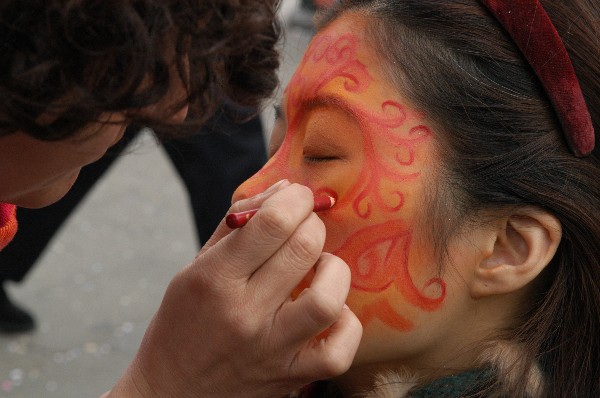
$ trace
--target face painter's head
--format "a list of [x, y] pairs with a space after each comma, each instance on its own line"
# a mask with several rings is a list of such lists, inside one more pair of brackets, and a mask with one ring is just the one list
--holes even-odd
[[[271, 140], [272, 157], [264, 168], [237, 190], [235, 199], [255, 194], [282, 178], [305, 184], [316, 193], [325, 192], [338, 199], [335, 208], [320, 215], [327, 227], [326, 249], [342, 257], [352, 269], [352, 288], [348, 301], [366, 329], [356, 362], [382, 361], [433, 354], [436, 343], [468, 342], [483, 311], [477, 311], [481, 298], [554, 289], [558, 293], [534, 304], [520, 296], [502, 327], [516, 334], [551, 333], [544, 318], [551, 315], [542, 306], [557, 309], [568, 293], [559, 281], [582, 279], [582, 270], [594, 252], [575, 241], [558, 247], [561, 234], [586, 240], [573, 226], [589, 212], [590, 197], [583, 187], [598, 187], [598, 181], [582, 181], [591, 162], [598, 168], [596, 157], [578, 162], [567, 149], [552, 110], [518, 51], [479, 3], [408, 0], [401, 2], [383, 0], [342, 4], [329, 16], [311, 44], [285, 92], [281, 118], [277, 121]], [[508, 253], [512, 243], [531, 249], [544, 246], [543, 254], [524, 264], [519, 259], [500, 256], [501, 241]], [[518, 263], [506, 270], [528, 270], [512, 278], [496, 278], [501, 261]], [[534, 314], [527, 324], [517, 321], [518, 315], [529, 311]], [[593, 73], [580, 73], [584, 90]], [[540, 231], [540, 239], [528, 239], [527, 231]], [[590, 222], [583, 229], [597, 234], [597, 227]], [[600, 94], [587, 90], [585, 94], [597, 99]], [[591, 110], [597, 128], [598, 109]]]

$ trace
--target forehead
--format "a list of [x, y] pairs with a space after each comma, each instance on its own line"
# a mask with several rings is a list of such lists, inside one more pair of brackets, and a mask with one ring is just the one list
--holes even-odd
[[327, 104], [347, 107], [351, 109], [353, 105], [367, 102], [385, 104], [385, 99], [398, 98], [399, 93], [385, 76], [382, 59], [371, 44], [368, 34], [367, 24], [370, 23], [368, 18], [355, 12], [342, 15], [318, 32], [312, 40], [285, 93], [288, 113], [300, 105], [313, 104]]
[[374, 22], [372, 17], [364, 13], [360, 13], [356, 11], [346, 11], [333, 19], [318, 31], [315, 37], [322, 35], [341, 36], [347, 34], [351, 34], [359, 39], [361, 43], [360, 46], [361, 51], [370, 52], [371, 50], [369, 46], [369, 32], [368, 25]]

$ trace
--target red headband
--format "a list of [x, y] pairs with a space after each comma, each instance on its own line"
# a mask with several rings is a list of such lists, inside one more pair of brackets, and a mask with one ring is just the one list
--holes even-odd
[[547, 14], [538, 0], [482, 0], [485, 5], [502, 25], [521, 51], [535, 72], [551, 101], [561, 123], [568, 145], [576, 156], [586, 156], [594, 149], [595, 141], [593, 124], [575, 72], [569, 56], [559, 35]]

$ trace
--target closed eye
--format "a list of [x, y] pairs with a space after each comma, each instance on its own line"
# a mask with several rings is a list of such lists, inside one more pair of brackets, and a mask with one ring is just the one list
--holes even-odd
[[304, 160], [309, 163], [322, 163], [331, 161], [340, 160], [341, 158], [337, 156], [314, 156], [304, 155]]
[[319, 135], [314, 134], [308, 137], [304, 143], [303, 152], [303, 158], [306, 163], [323, 163], [341, 160], [344, 159], [344, 152], [337, 143], [333, 143]]

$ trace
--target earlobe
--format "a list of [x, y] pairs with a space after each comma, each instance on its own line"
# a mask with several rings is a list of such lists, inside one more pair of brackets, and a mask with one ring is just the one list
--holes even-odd
[[471, 295], [475, 298], [509, 293], [520, 289], [535, 279], [548, 265], [555, 254], [561, 239], [562, 233], [560, 221], [553, 215], [537, 208], [522, 208], [516, 213], [497, 221], [495, 233], [495, 238], [485, 252], [486, 254], [475, 270], [471, 286]]

